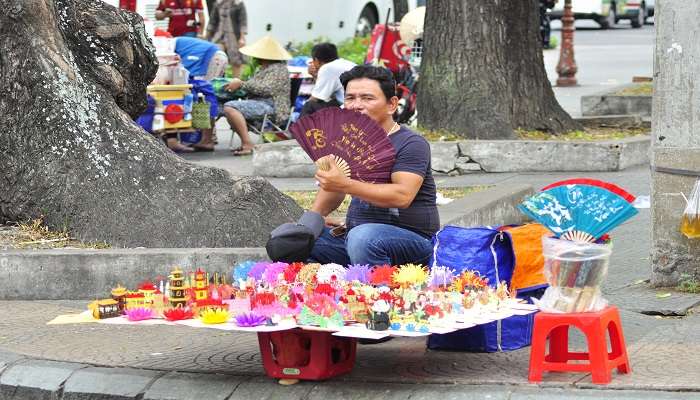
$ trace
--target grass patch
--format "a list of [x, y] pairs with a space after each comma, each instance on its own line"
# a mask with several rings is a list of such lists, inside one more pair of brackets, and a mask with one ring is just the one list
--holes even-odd
[[[437, 192], [441, 193], [444, 197], [456, 200], [465, 196], [468, 194], [484, 190], [491, 186], [469, 186], [456, 188], [452, 187], [438, 188]], [[302, 208], [306, 210], [311, 208], [317, 191], [285, 191], [284, 194], [290, 197]], [[344, 200], [336, 211], [335, 211], [329, 216], [336, 217], [342, 217], [346, 215], [351, 200], [351, 196], [346, 196]]]
[[621, 139], [643, 135], [649, 135], [651, 129], [647, 128], [630, 128], [600, 127], [598, 128], [588, 128], [584, 130], [573, 131], [557, 135], [541, 131], [528, 131], [520, 129], [515, 131], [518, 137], [523, 140], [551, 140], [574, 141], [593, 141], [617, 139]]
[[62, 248], [82, 248], [101, 249], [110, 248], [111, 246], [104, 242], [82, 242], [71, 238], [69, 233], [66, 229], [59, 231], [53, 231], [46, 226], [42, 217], [40, 217], [17, 224], [13, 229], [9, 230], [9, 234], [4, 234], [2, 240], [5, 246], [20, 249], [39, 249]]
[[411, 128], [430, 142], [438, 142], [455, 141], [463, 139], [454, 133], [443, 130], [432, 130], [426, 129], [419, 127]]
[[622, 96], [651, 96], [653, 91], [653, 82], [646, 82], [644, 83], [639, 83], [621, 90], [613, 94], [615, 95]]
[[[365, 36], [363, 37], [355, 37], [349, 38], [338, 43], [335, 43], [337, 47], [339, 57], [346, 59], [360, 65], [364, 64], [365, 59], [370, 41], [370, 36]], [[293, 44], [290, 50], [292, 56], [311, 56], [311, 49], [316, 44], [324, 42], [333, 42], [325, 37], [319, 37], [310, 41]]]
[[[519, 129], [515, 130], [517, 138], [523, 140], [536, 140], [583, 141], [595, 141], [617, 139], [622, 139], [637, 136], [650, 134], [651, 129], [643, 127], [628, 128], [610, 127], [597, 127], [574, 131], [561, 134], [553, 134], [548, 132], [536, 130], [527, 130]], [[430, 142], [441, 142], [465, 140], [456, 134], [443, 130], [430, 130], [419, 127], [413, 129]]]
[[678, 286], [677, 285], [677, 290], [683, 292], [696, 294], [700, 294], [700, 282], [692, 278], [688, 275], [683, 275]]

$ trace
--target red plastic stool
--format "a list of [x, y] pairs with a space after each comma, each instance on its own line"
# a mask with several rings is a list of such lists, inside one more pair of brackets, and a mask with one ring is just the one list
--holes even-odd
[[350, 372], [353, 368], [356, 356], [357, 339], [332, 336], [331, 332], [313, 331], [308, 331], [300, 329], [266, 333], [258, 333], [259, 344], [264, 368], [268, 376], [275, 378], [284, 379], [323, 380]]
[[[543, 372], [548, 371], [590, 372], [592, 376], [592, 382], [596, 384], [606, 384], [611, 381], [612, 369], [617, 368], [619, 373], [627, 373], [631, 372], [618, 310], [615, 306], [609, 306], [598, 312], [574, 313], [563, 314], [539, 312], [535, 317], [529, 368], [529, 379], [532, 383], [541, 381]], [[569, 326], [574, 326], [578, 328], [585, 334], [588, 344], [588, 352], [570, 352], [568, 348], [568, 336]], [[606, 330], [610, 336], [611, 352], [607, 351]], [[567, 363], [572, 360], [588, 360], [588, 363]], [[547, 336], [549, 339], [549, 354], [545, 356]]]

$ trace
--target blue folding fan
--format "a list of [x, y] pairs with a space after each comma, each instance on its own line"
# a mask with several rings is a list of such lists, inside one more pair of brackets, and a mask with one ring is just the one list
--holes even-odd
[[617, 186], [610, 183], [591, 179], [572, 179], [555, 183], [546, 187], [540, 192], [530, 197], [518, 206], [521, 211], [550, 230], [559, 238], [576, 241], [592, 242], [638, 213], [632, 204], [636, 198]]

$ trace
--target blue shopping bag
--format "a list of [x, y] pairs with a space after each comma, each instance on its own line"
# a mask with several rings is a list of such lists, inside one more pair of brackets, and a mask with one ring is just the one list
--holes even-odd
[[[446, 226], [433, 237], [434, 252], [429, 263], [431, 267], [446, 266], [460, 272], [466, 269], [476, 271], [483, 277], [488, 278], [489, 285], [494, 287], [502, 280], [510, 284], [515, 264], [515, 258], [511, 238], [508, 233], [487, 227], [476, 227], [468, 228], [453, 226]], [[489, 352], [513, 350], [529, 345], [532, 337], [533, 314], [522, 316], [516, 316], [443, 335], [433, 334], [428, 338], [427, 347], [433, 350], [452, 350], [478, 352]], [[518, 292], [518, 297], [529, 298], [530, 292], [523, 290]]]

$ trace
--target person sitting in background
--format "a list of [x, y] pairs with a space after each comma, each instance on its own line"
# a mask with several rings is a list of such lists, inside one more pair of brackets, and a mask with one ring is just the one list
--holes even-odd
[[[213, 93], [213, 89], [208, 81], [214, 78], [223, 76], [228, 61], [226, 53], [220, 50], [218, 46], [205, 40], [184, 36], [175, 38], [175, 52], [180, 58], [181, 64], [190, 74], [193, 89], [204, 94], [208, 103], [212, 114], [212, 128], [218, 112], [216, 98]], [[169, 135], [166, 139], [167, 146], [172, 150], [185, 153], [195, 151], [214, 151], [213, 128], [201, 129], [202, 135], [201, 140], [190, 148], [179, 143], [175, 135]]]
[[203, 8], [201, 0], [160, 0], [155, 14], [156, 20], [162, 20], [169, 17], [168, 30], [174, 37], [183, 36], [195, 37], [202, 34], [202, 28], [204, 25], [204, 17]]
[[230, 63], [232, 67], [233, 77], [239, 78], [244, 61], [243, 56], [238, 49], [245, 45], [245, 37], [247, 33], [247, 15], [245, 5], [241, 0], [221, 0], [214, 4], [210, 16], [210, 20], [207, 26], [207, 39], [217, 44], [223, 48], [227, 55]]
[[182, 36], [175, 38], [176, 43], [174, 51], [180, 56], [181, 62], [184, 68], [188, 70], [191, 76], [197, 79], [210, 81], [214, 78], [223, 76], [228, 62], [227, 54], [216, 45], [203, 39]]
[[314, 77], [315, 83], [309, 99], [304, 105], [301, 111], [301, 116], [308, 115], [323, 108], [330, 107], [339, 107], [343, 104], [344, 98], [344, 90], [339, 78], [340, 75], [356, 66], [356, 64], [350, 61], [338, 57], [337, 49], [335, 45], [331, 43], [319, 43], [314, 46], [311, 51], [312, 61], [309, 67], [309, 74]]
[[258, 70], [249, 80], [245, 81], [235, 78], [226, 86], [226, 90], [231, 91], [242, 89], [247, 93], [247, 99], [230, 101], [224, 104], [224, 114], [232, 129], [240, 138], [242, 144], [239, 148], [232, 150], [235, 156], [252, 154], [254, 146], [249, 134], [246, 121], [255, 121], [262, 120], [265, 115], [272, 115], [276, 122], [284, 121], [289, 117], [291, 84], [285, 61], [292, 57], [272, 36], [265, 36], [251, 45], [243, 47], [240, 50], [243, 54], [254, 58], [260, 66]]

